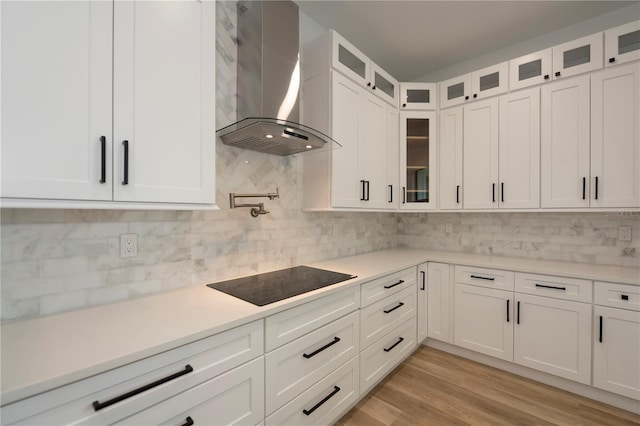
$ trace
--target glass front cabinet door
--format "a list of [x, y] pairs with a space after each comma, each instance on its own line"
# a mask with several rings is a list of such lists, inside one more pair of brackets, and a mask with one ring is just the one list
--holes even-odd
[[401, 171], [401, 193], [400, 208], [408, 210], [427, 210], [436, 208], [436, 148], [436, 112], [401, 112], [400, 119], [400, 135], [401, 143], [400, 147]]
[[559, 45], [553, 47], [552, 51], [553, 79], [563, 78], [583, 73], [597, 70], [603, 68], [603, 33], [600, 32], [592, 35], [575, 40]]
[[610, 66], [640, 59], [640, 21], [636, 21], [613, 28], [609, 30], [605, 31], [605, 66]]
[[436, 83], [409, 83], [400, 83], [400, 111], [423, 110], [436, 110]]
[[552, 70], [552, 49], [549, 48], [514, 59], [509, 61], [509, 86], [510, 90], [515, 90], [543, 83], [551, 80]]

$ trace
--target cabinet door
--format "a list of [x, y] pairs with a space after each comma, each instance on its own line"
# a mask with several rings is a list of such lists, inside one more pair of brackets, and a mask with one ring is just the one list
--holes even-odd
[[505, 62], [495, 65], [476, 71], [471, 74], [471, 87], [472, 99], [480, 99], [504, 93], [508, 91], [508, 62]]
[[540, 162], [540, 88], [532, 88], [500, 97], [499, 167], [500, 189], [500, 207], [507, 208], [538, 208], [540, 204], [539, 190]]
[[532, 368], [582, 383], [590, 385], [591, 375], [591, 304], [556, 299], [545, 297], [521, 294], [516, 294], [514, 342], [514, 362]]
[[112, 4], [108, 2], [26, 2], [10, 1], [1, 3], [2, 76], [1, 193], [3, 197], [87, 200], [108, 200], [112, 198], [111, 173], [112, 119]]
[[467, 74], [439, 83], [440, 87], [440, 103], [439, 101], [440, 108], [445, 108], [461, 104], [469, 100], [471, 91], [471, 74]]
[[418, 344], [422, 342], [427, 338], [428, 324], [428, 300], [427, 283], [428, 263], [424, 263], [418, 266], [417, 297], [418, 297], [417, 310], [417, 328]]
[[436, 123], [436, 112], [401, 112], [400, 117], [401, 124], [400, 133], [400, 149], [401, 171], [400, 181], [402, 189], [402, 197], [400, 208], [410, 210], [423, 210], [435, 208], [436, 168], [436, 151], [435, 147]]
[[462, 196], [463, 170], [463, 107], [447, 109], [440, 112], [439, 156], [439, 205], [440, 209], [461, 209], [463, 204]]
[[114, 9], [114, 199], [120, 201], [168, 202], [185, 203], [213, 203], [215, 192], [214, 178], [215, 152], [215, 4], [211, 2], [185, 1], [181, 2], [115, 2]]
[[552, 67], [552, 49], [550, 48], [510, 60], [509, 63], [509, 90], [515, 90], [542, 83], [551, 79]]
[[436, 110], [436, 83], [400, 83], [400, 110]]
[[554, 78], [562, 78], [600, 69], [603, 67], [603, 33], [597, 33], [592, 35], [575, 40], [553, 47], [553, 64]]
[[590, 175], [589, 167], [590, 157], [590, 78], [589, 75], [558, 81], [542, 87], [541, 94], [541, 208], [589, 207]]
[[593, 386], [628, 397], [640, 400], [640, 345], [640, 312], [599, 306], [594, 306], [594, 347]]
[[387, 112], [388, 106], [381, 100], [369, 93], [360, 99], [362, 103], [360, 121], [360, 131], [361, 137], [359, 141], [358, 156], [358, 167], [360, 171], [360, 179], [364, 179], [364, 188], [361, 206], [366, 208], [385, 209], [387, 205], [386, 163], [385, 155], [387, 138], [386, 128]]
[[508, 361], [513, 361], [513, 293], [504, 291], [456, 283], [455, 287], [454, 308], [454, 343], [459, 346]]
[[453, 280], [453, 276], [450, 271], [450, 265], [430, 262], [428, 265], [427, 288], [427, 318], [426, 322], [428, 330], [427, 335], [430, 338], [437, 339], [448, 343], [452, 343], [452, 333], [453, 295], [454, 291]]
[[640, 21], [637, 20], [630, 23], [619, 26], [608, 30], [604, 32], [605, 44], [605, 66], [610, 66], [638, 60], [640, 59]]
[[392, 106], [397, 107], [399, 95], [399, 82], [376, 64], [371, 61], [371, 73], [370, 80], [372, 84], [371, 88], [373, 93], [377, 95], [380, 98], [388, 102]]
[[497, 208], [498, 204], [498, 122], [498, 98], [473, 103], [464, 107], [464, 147], [463, 170], [463, 196], [465, 209], [478, 209]]
[[332, 64], [333, 68], [339, 71], [362, 86], [367, 86], [371, 87], [372, 83], [370, 79], [370, 60], [359, 50], [336, 32], [331, 30], [332, 50]]
[[387, 106], [386, 111], [386, 131], [387, 137], [385, 142], [386, 150], [386, 155], [385, 159], [386, 165], [386, 185], [385, 206], [387, 209], [396, 210], [398, 206], [400, 192], [399, 183], [399, 149], [399, 115], [396, 107]]
[[367, 96], [365, 89], [335, 71], [332, 75], [332, 136], [334, 140], [340, 141], [342, 147], [332, 152], [332, 207], [359, 207], [363, 193], [363, 180], [358, 169], [358, 153], [361, 128], [360, 121], [362, 100]]
[[591, 207], [640, 207], [640, 119], [640, 69], [637, 64], [629, 64], [619, 67], [613, 67], [591, 76], [591, 176], [592, 182]]

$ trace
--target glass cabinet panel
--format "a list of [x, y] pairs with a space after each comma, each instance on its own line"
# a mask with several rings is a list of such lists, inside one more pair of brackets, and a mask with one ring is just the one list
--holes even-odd
[[435, 167], [436, 161], [435, 154], [436, 116], [435, 112], [403, 112], [401, 116], [401, 163], [402, 197], [400, 205], [401, 209], [423, 210], [435, 207]]
[[375, 72], [374, 81], [375, 89], [380, 90], [386, 94], [391, 98], [395, 98], [395, 94], [396, 88], [394, 83], [388, 80], [378, 72]]
[[542, 74], [542, 59], [538, 59], [533, 61], [519, 65], [518, 70], [518, 80], [521, 81], [531, 78], [537, 77]]
[[436, 83], [408, 82], [404, 82], [400, 84], [400, 108], [404, 110], [436, 110]]
[[559, 45], [553, 47], [553, 77], [554, 79], [567, 77], [593, 71], [602, 68], [603, 64], [603, 33], [600, 32], [592, 35], [575, 40]]
[[591, 59], [591, 53], [590, 45], [586, 45], [580, 47], [563, 52], [563, 68], [565, 69], [587, 63], [589, 63]]
[[341, 44], [340, 44], [338, 48], [338, 61], [343, 65], [361, 77], [366, 79], [366, 66], [365, 62], [360, 59]]
[[552, 49], [550, 48], [509, 60], [509, 85], [510, 91], [543, 83], [551, 79], [552, 67], [551, 68], [552, 56]]
[[605, 40], [605, 65], [608, 66], [630, 62], [640, 59], [640, 21], [636, 21], [607, 30], [604, 34]]

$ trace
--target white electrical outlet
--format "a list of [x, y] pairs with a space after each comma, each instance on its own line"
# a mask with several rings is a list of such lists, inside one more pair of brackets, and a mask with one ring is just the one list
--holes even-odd
[[621, 241], [631, 241], [631, 226], [619, 226], [618, 229], [618, 240]]
[[120, 258], [136, 257], [138, 254], [138, 238], [137, 234], [120, 234]]
[[450, 223], [446, 223], [445, 228], [445, 232], [447, 233], [451, 233], [452, 231], [452, 224]]

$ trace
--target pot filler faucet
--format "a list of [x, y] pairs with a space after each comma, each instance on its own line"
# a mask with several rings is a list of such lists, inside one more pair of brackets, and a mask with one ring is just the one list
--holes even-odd
[[264, 209], [264, 203], [242, 204], [236, 203], [236, 198], [268, 198], [272, 200], [279, 198], [279, 191], [277, 187], [275, 193], [257, 194], [243, 194], [231, 193], [229, 194], [230, 208], [232, 209], [240, 207], [247, 207], [252, 208], [250, 212], [252, 217], [257, 217], [262, 214], [266, 214], [270, 212]]

